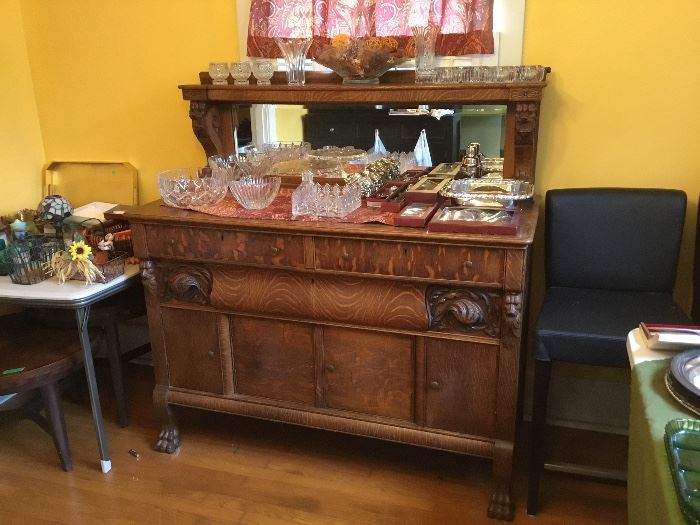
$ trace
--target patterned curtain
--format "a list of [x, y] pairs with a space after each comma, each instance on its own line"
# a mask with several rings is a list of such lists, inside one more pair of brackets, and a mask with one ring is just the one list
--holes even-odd
[[440, 29], [436, 44], [436, 54], [446, 56], [493, 53], [493, 0], [252, 0], [248, 33], [248, 56], [277, 58], [281, 56], [274, 37], [303, 38], [314, 37], [309, 55], [313, 57], [319, 46], [328, 44], [333, 38], [340, 38], [374, 36], [395, 38], [402, 49], [411, 56], [415, 53], [411, 26], [434, 24]]

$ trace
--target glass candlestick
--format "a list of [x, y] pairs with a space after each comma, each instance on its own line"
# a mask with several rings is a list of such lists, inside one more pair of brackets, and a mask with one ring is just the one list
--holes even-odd
[[287, 85], [305, 85], [305, 57], [312, 42], [312, 38], [274, 38], [283, 55], [287, 69]]

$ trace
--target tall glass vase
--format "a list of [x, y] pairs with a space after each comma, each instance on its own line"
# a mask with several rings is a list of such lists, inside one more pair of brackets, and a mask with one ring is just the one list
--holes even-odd
[[287, 72], [287, 85], [305, 85], [305, 71], [304, 67], [306, 54], [312, 42], [312, 38], [274, 38], [283, 55], [286, 64]]
[[436, 40], [439, 30], [438, 26], [433, 24], [429, 24], [424, 26], [411, 26], [415, 40], [415, 44], [416, 82], [434, 82], [436, 73], [435, 64], [435, 48]]

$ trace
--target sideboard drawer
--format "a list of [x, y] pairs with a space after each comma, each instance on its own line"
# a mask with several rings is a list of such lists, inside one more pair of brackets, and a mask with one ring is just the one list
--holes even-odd
[[317, 269], [370, 274], [452, 280], [493, 284], [503, 284], [504, 250], [447, 245], [327, 238], [315, 238], [315, 264]]
[[149, 226], [146, 230], [146, 239], [149, 255], [153, 257], [167, 257], [253, 264], [294, 268], [304, 268], [304, 257], [303, 236], [245, 232], [183, 227]]

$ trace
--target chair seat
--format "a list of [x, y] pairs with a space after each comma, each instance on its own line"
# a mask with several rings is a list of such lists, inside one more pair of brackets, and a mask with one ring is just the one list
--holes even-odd
[[670, 294], [647, 292], [638, 292], [552, 287], [547, 289], [543, 306], [536, 326], [537, 360], [560, 361], [598, 366], [625, 367], [629, 365], [626, 350], [627, 333], [638, 326], [640, 322], [675, 324], [687, 324], [691, 322], [689, 318], [674, 301]]
[[23, 368], [18, 373], [0, 374], [0, 395], [27, 391], [61, 379], [82, 366], [83, 358], [77, 329], [55, 329], [38, 326], [24, 313], [0, 316], [0, 371]]

